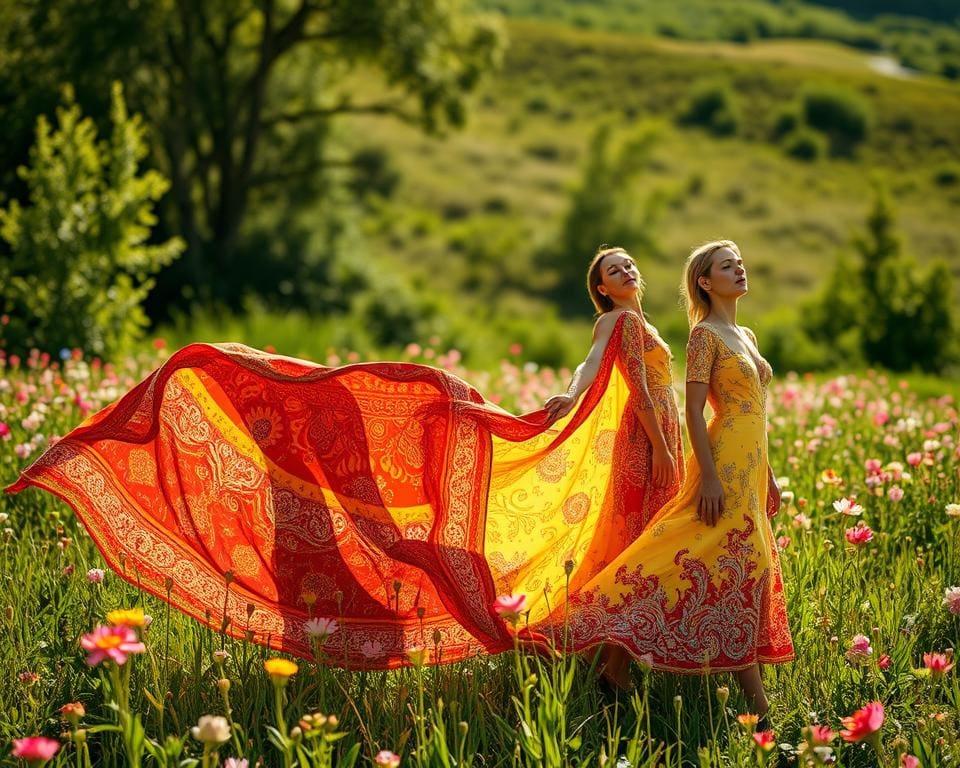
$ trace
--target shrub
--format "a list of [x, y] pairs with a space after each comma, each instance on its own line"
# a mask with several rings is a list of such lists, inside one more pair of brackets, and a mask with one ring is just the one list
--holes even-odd
[[679, 119], [680, 124], [704, 126], [717, 135], [730, 135], [737, 132], [739, 124], [739, 111], [733, 95], [729, 88], [721, 84], [704, 84], [694, 91]]
[[822, 136], [811, 130], [801, 127], [789, 134], [784, 141], [784, 150], [790, 156], [796, 159], [806, 161], [814, 161], [820, 158], [826, 151], [826, 141]]
[[938, 186], [945, 187], [956, 186], [960, 180], [960, 167], [956, 164], [948, 164], [942, 166], [935, 171], [933, 179]]
[[807, 90], [802, 97], [802, 111], [806, 124], [826, 134], [830, 140], [831, 151], [835, 154], [849, 154], [868, 137], [870, 118], [868, 106], [855, 93], [818, 87]]
[[37, 122], [36, 142], [30, 152], [30, 166], [19, 169], [30, 204], [23, 206], [16, 200], [0, 211], [0, 237], [9, 244], [9, 255], [0, 259], [0, 285], [4, 286], [0, 306], [11, 316], [3, 341], [9, 350], [35, 347], [50, 351], [76, 347], [111, 359], [129, 350], [148, 324], [142, 305], [153, 284], [151, 276], [182, 253], [183, 243], [175, 238], [160, 244], [148, 244], [155, 218], [152, 208], [169, 186], [165, 178], [154, 169], [141, 174], [139, 164], [147, 156], [146, 130], [139, 116], [129, 117], [119, 83], [113, 86], [111, 112], [112, 132], [108, 140], [99, 140], [93, 120], [83, 117], [70, 88], [65, 89], [55, 128], [42, 115]]

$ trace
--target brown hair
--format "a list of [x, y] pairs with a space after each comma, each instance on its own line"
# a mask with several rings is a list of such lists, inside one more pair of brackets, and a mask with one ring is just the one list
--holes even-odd
[[681, 296], [686, 308], [689, 324], [692, 328], [709, 314], [711, 306], [709, 294], [700, 287], [698, 279], [709, 275], [713, 255], [722, 248], [728, 248], [740, 256], [740, 252], [736, 243], [730, 240], [717, 240], [703, 244], [692, 251], [686, 262], [684, 273], [684, 279], [681, 285]]
[[[591, 259], [587, 273], [587, 289], [592, 302], [597, 311], [597, 315], [605, 314], [614, 308], [613, 299], [599, 292], [599, 287], [602, 283], [601, 264], [606, 256], [619, 253], [629, 256], [628, 252], [623, 247], [601, 245]], [[641, 298], [645, 285], [642, 276], [638, 276], [638, 288]]]

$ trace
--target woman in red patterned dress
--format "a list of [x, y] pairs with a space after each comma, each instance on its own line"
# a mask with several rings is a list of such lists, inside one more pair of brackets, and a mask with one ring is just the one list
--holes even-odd
[[[614, 510], [615, 519], [622, 522], [625, 536], [613, 540], [609, 555], [611, 559], [642, 532], [656, 512], [675, 496], [683, 477], [683, 458], [679, 416], [672, 384], [672, 356], [666, 343], [644, 317], [641, 304], [644, 284], [635, 262], [623, 248], [603, 248], [598, 250], [587, 270], [587, 288], [598, 314], [593, 334], [593, 344], [585, 361], [577, 368], [567, 393], [551, 397], [545, 405], [552, 418], [559, 418], [569, 412], [594, 381], [608, 343], [620, 317], [624, 316], [617, 365], [628, 382], [631, 394], [617, 431], [613, 454]], [[628, 685], [629, 656], [618, 646], [609, 646], [605, 653], [603, 674], [613, 685]]]

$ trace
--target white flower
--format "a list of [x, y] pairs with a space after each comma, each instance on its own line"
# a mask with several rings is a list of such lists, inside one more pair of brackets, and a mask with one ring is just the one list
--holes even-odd
[[953, 518], [960, 518], [960, 503], [951, 503], [946, 505], [945, 511], [947, 516]]
[[217, 744], [225, 742], [229, 740], [231, 735], [231, 731], [229, 723], [225, 717], [221, 716], [208, 715], [204, 715], [199, 718], [197, 725], [191, 728], [191, 733], [195, 739], [206, 744]]
[[942, 605], [949, 610], [953, 614], [960, 615], [960, 587], [954, 587], [945, 588], [945, 597]]
[[862, 514], [864, 510], [862, 506], [848, 498], [843, 498], [833, 502], [833, 508], [838, 512], [850, 516], [858, 516]]
[[331, 635], [337, 631], [338, 625], [335, 619], [315, 617], [305, 622], [303, 626], [304, 631], [309, 637], [322, 639]]

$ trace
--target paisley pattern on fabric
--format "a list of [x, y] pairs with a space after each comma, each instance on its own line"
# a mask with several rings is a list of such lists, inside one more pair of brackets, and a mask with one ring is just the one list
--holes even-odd
[[708, 527], [696, 517], [701, 470], [693, 453], [688, 460], [685, 481], [676, 498], [657, 512], [639, 537], [589, 582], [572, 591], [568, 603], [536, 628], [539, 633], [561, 640], [567, 631], [568, 647], [579, 650], [596, 645], [599, 639], [618, 644], [637, 656], [650, 653], [657, 668], [679, 672], [700, 673], [705, 667], [715, 671], [744, 669], [757, 662], [774, 663], [793, 659], [794, 650], [788, 624], [779, 559], [767, 514], [766, 389], [773, 373], [764, 358], [732, 350], [715, 329], [703, 322], [692, 330], [687, 351], [687, 380], [710, 384], [708, 399], [714, 414], [706, 429], [724, 493], [724, 512], [716, 527]]
[[336, 617], [340, 629], [325, 642], [329, 663], [356, 668], [387, 668], [408, 664], [407, 650], [426, 645], [430, 664], [513, 648], [511, 632], [491, 608], [498, 593], [524, 591], [533, 596], [531, 619], [547, 618], [564, 584], [566, 560], [575, 562], [570, 582], [585, 583], [622, 550], [675, 489], [649, 489], [649, 444], [635, 414], [638, 408], [653, 408], [679, 458], [679, 422], [671, 385], [669, 351], [635, 314], [619, 317], [596, 379], [574, 412], [550, 426], [544, 410], [516, 417], [489, 403], [471, 386], [445, 371], [407, 363], [368, 363], [329, 368], [232, 344], [189, 345], [115, 403], [86, 420], [25, 470], [11, 492], [33, 485], [55, 493], [74, 508], [112, 568], [124, 578], [216, 629], [294, 654], [312, 655], [302, 624], [312, 616]]

